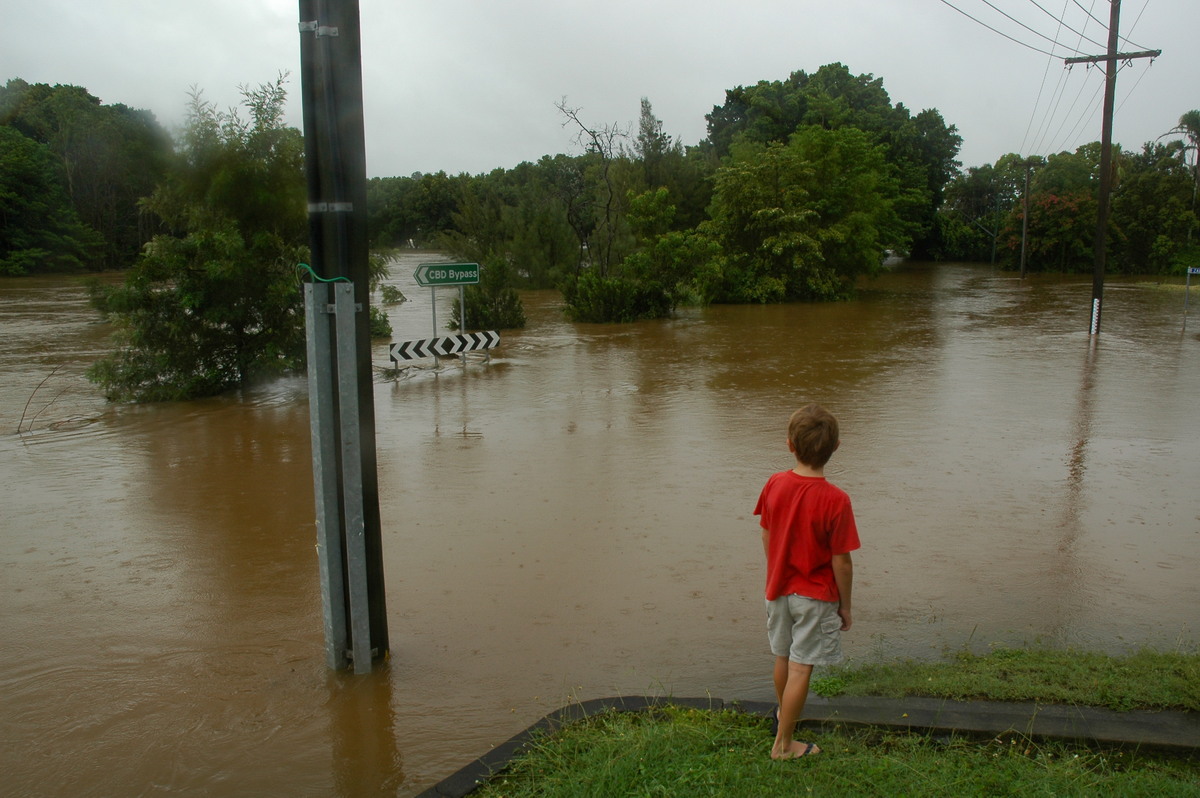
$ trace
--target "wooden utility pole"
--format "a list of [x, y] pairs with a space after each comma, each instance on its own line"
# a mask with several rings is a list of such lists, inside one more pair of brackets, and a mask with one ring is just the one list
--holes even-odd
[[1115, 101], [1115, 91], [1118, 62], [1145, 57], [1154, 58], [1161, 54], [1161, 50], [1144, 51], [1133, 53], [1117, 53], [1119, 26], [1120, 0], [1110, 0], [1110, 17], [1107, 53], [1102, 56], [1089, 56], [1064, 59], [1067, 65], [1078, 63], [1104, 63], [1106, 79], [1102, 127], [1100, 177], [1097, 217], [1097, 229], [1095, 237], [1092, 306], [1089, 331], [1092, 336], [1099, 334], [1106, 258], [1105, 254], [1112, 172], [1112, 129]]

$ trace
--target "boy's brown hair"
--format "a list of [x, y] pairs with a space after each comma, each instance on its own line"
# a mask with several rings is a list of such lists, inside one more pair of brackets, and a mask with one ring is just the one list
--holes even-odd
[[839, 445], [839, 430], [837, 418], [819, 404], [811, 403], [794, 412], [789, 420], [788, 437], [796, 457], [803, 464], [813, 468], [823, 468]]

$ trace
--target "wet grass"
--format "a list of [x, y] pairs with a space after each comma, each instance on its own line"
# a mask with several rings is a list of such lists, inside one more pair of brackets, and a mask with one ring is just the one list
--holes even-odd
[[[1146, 751], [1035, 741], [1013, 732], [991, 739], [861, 729], [803, 730], [799, 736], [822, 747], [819, 755], [790, 762], [771, 761], [767, 719], [733, 710], [707, 711], [670, 706], [643, 713], [606, 712], [538, 737], [510, 767], [474, 793], [482, 798], [533, 796], [745, 796], [787, 795], [920, 796], [1022, 795], [1200, 796], [1200, 764], [1197, 760]], [[1200, 655], [1142, 653], [1121, 659], [1083, 653], [1001, 650], [982, 657], [964, 654], [942, 664], [898, 663], [841, 670], [825, 677], [824, 687], [858, 695], [919, 695], [1000, 700], [1038, 700], [1120, 708], [1196, 708], [1195, 686], [1200, 679]]]
[[1035, 701], [1045, 703], [1100, 707], [1121, 711], [1174, 709], [1200, 712], [1200, 653], [1141, 651], [1123, 658], [1082, 651], [999, 648], [983, 656], [963, 652], [944, 662], [905, 661], [833, 670], [813, 684], [817, 694], [896, 697], [923, 696], [962, 700]]

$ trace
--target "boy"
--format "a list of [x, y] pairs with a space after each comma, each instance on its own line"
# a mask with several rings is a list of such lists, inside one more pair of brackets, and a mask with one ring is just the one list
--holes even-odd
[[852, 628], [851, 599], [853, 569], [850, 553], [860, 545], [849, 496], [824, 478], [824, 467], [839, 444], [838, 420], [820, 405], [810, 404], [792, 414], [788, 429], [788, 446], [798, 462], [794, 469], [772, 475], [763, 489], [754, 513], [759, 516], [767, 563], [766, 596], [769, 641], [775, 658], [773, 679], [778, 701], [775, 736], [771, 753], [772, 759], [792, 759], [820, 752], [818, 747], [791, 739], [806, 700], [813, 666], [841, 662], [840, 632]]

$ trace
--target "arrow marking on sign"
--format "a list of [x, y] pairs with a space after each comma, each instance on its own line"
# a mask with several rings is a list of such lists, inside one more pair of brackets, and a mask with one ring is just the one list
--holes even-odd
[[468, 351], [474, 351], [493, 348], [499, 344], [500, 337], [497, 331], [479, 332], [394, 343], [389, 348], [390, 359], [394, 361], [410, 360], [424, 357], [445, 356]]

